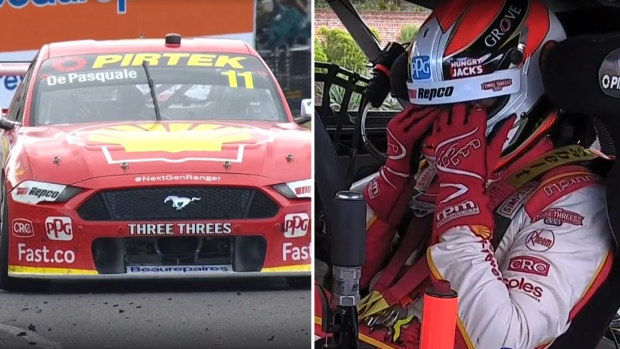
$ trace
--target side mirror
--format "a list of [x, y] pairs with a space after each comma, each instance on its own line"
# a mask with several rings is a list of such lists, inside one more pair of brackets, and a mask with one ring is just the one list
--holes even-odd
[[300, 113], [299, 117], [295, 118], [295, 122], [301, 125], [306, 123], [312, 120], [312, 116], [314, 112], [313, 104], [311, 99], [303, 99], [301, 103]]
[[19, 123], [14, 121], [9, 120], [6, 118], [6, 114], [4, 110], [3, 110], [1, 115], [0, 116], [0, 129], [7, 130], [11, 130], [16, 127], [15, 126], [19, 125]]

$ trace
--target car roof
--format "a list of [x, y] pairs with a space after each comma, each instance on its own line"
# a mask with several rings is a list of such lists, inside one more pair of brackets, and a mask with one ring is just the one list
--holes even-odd
[[49, 58], [74, 55], [128, 52], [147, 52], [151, 51], [162, 52], [207, 52], [256, 55], [256, 54], [245, 41], [238, 40], [206, 38], [182, 38], [180, 46], [176, 47], [167, 47], [165, 43], [165, 39], [136, 39], [114, 40], [87, 40], [60, 42], [48, 44], [47, 46]]

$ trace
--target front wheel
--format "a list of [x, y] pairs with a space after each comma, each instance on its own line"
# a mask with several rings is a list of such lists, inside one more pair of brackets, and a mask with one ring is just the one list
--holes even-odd
[[310, 289], [311, 287], [311, 278], [308, 276], [297, 276], [293, 277], [287, 277], [287, 282], [292, 288], [299, 289], [297, 288]]
[[9, 233], [8, 210], [7, 196], [5, 187], [2, 184], [1, 199], [2, 219], [0, 223], [1, 227], [0, 238], [0, 288], [7, 290], [14, 290], [16, 287], [16, 279], [9, 277], [8, 272], [9, 246]]
[[0, 232], [0, 288], [10, 292], [14, 291], [33, 290], [38, 290], [43, 289], [46, 285], [46, 283], [38, 281], [11, 277], [8, 275], [9, 259], [9, 232], [8, 209], [7, 194], [4, 185], [4, 178], [2, 178], [1, 201], [1, 213], [2, 219], [0, 223], [1, 227]]

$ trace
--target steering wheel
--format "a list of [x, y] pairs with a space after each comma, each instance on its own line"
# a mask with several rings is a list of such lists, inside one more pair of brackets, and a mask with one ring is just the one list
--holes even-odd
[[387, 157], [386, 153], [380, 151], [374, 146], [372, 142], [368, 137], [366, 131], [366, 121], [367, 117], [370, 107], [370, 102], [367, 98], [363, 98], [360, 104], [358, 111], [358, 118], [360, 126], [359, 128], [363, 143], [364, 146], [371, 156], [378, 161], [382, 162], [382, 163], [386, 161]]

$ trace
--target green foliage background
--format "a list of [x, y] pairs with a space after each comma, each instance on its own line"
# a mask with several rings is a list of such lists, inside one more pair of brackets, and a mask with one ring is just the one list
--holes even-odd
[[[363, 76], [369, 77], [371, 71], [367, 68], [368, 60], [355, 41], [347, 31], [336, 28], [321, 27], [318, 31], [319, 37], [315, 37], [314, 42], [314, 58], [316, 62], [328, 62], [358, 73]], [[398, 36], [397, 41], [403, 43], [410, 43], [416, 35], [418, 28], [415, 24], [402, 27]], [[377, 29], [370, 28], [374, 35], [381, 41]]]
[[415, 37], [419, 29], [416, 25], [412, 24], [411, 25], [407, 25], [401, 28], [400, 32], [397, 38], [397, 41], [401, 43], [411, 43]]
[[[332, 63], [366, 77], [370, 77], [371, 70], [366, 66], [369, 63], [367, 58], [349, 33], [343, 29], [322, 27], [318, 29], [318, 34], [314, 40], [314, 56], [315, 62], [319, 62]], [[397, 41], [403, 43], [410, 43], [413, 39], [418, 31], [418, 27], [414, 25], [408, 25], [401, 28]], [[330, 105], [337, 111], [344, 95], [344, 88], [337, 86], [333, 86], [328, 93], [330, 101]], [[389, 110], [399, 110], [400, 106], [397, 101], [390, 97], [388, 97], [380, 109]], [[315, 97], [316, 101], [320, 101], [324, 91], [322, 84], [317, 83], [315, 86]], [[361, 99], [360, 95], [354, 94], [348, 109], [356, 109], [359, 104]], [[380, 42], [381, 40], [378, 31], [372, 28], [370, 29]]]
[[[357, 11], [397, 11], [418, 12], [426, 9], [418, 5], [412, 4], [406, 1], [400, 0], [352, 0], [352, 4], [353, 4]], [[326, 1], [327, 0], [315, 0], [315, 8], [330, 8]]]
[[343, 30], [337, 28], [333, 29], [322, 27], [319, 30], [319, 34], [323, 38], [319, 40], [315, 41], [315, 57], [316, 61], [322, 61], [322, 55], [325, 54], [325, 62], [333, 63], [349, 70], [354, 71], [362, 75], [367, 76], [368, 72], [366, 65], [368, 61], [366, 57], [349, 33]]

